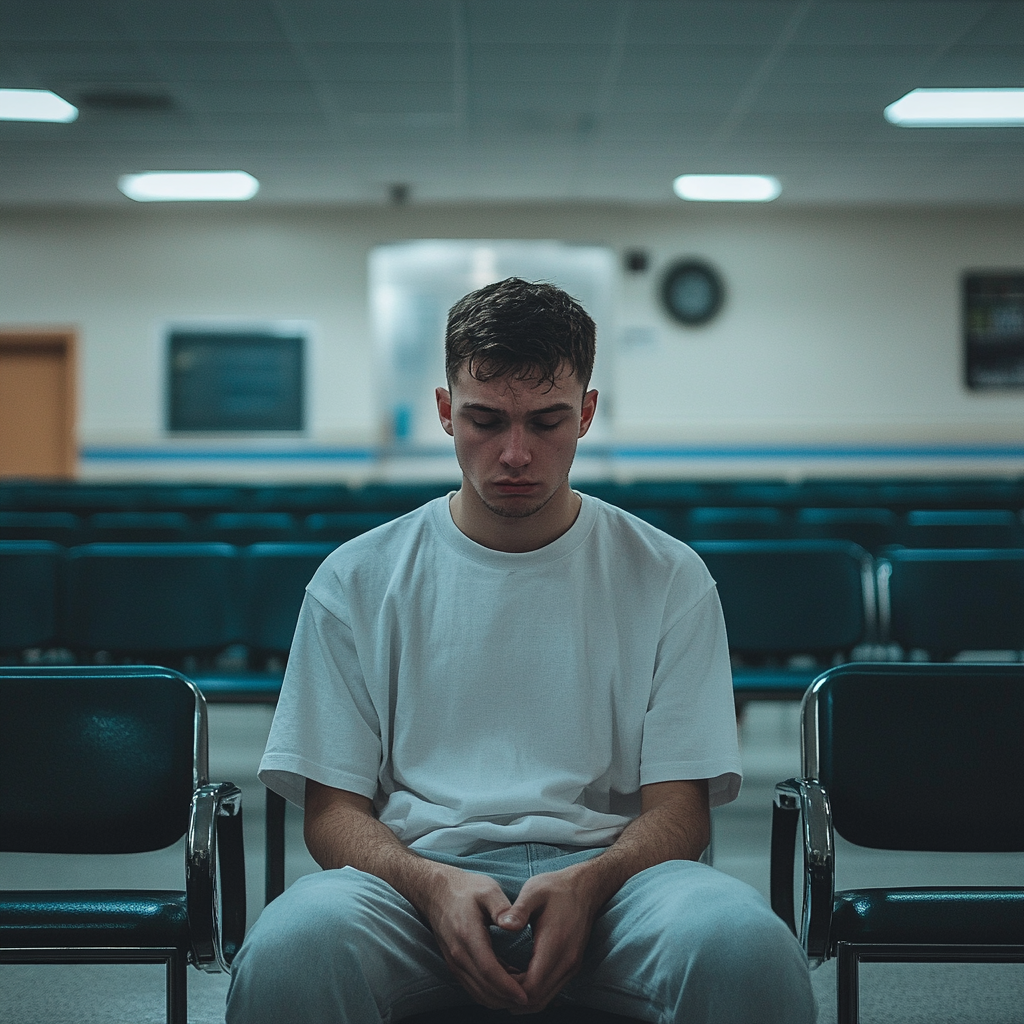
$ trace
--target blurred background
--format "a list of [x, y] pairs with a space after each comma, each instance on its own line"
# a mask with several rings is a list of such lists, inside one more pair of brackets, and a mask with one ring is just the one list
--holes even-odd
[[[589, 305], [599, 323], [601, 422], [581, 446], [576, 477], [628, 481], [636, 478], [1017, 475], [1024, 469], [1024, 195], [1022, 127], [899, 127], [882, 112], [914, 88], [1019, 88], [1024, 47], [1022, 2], [643, 0], [387, 0], [230, 0], [69, 4], [13, 0], [0, 11], [0, 90], [50, 90], [78, 110], [72, 122], [0, 121], [0, 474], [107, 480], [330, 480], [345, 482], [457, 479], [450, 443], [432, 416], [432, 388], [442, 382], [444, 311], [462, 292], [512, 273], [560, 282]], [[260, 186], [248, 202], [135, 202], [118, 189], [121, 177], [144, 171], [246, 171]], [[686, 173], [771, 175], [781, 193], [768, 203], [682, 201], [672, 190], [675, 177]], [[717, 311], [696, 324], [672, 315], [665, 294], [699, 306], [717, 288]], [[971, 373], [971, 353], [983, 360], [995, 344], [1002, 356], [996, 371]], [[696, 262], [708, 278], [669, 283], [675, 265]]]

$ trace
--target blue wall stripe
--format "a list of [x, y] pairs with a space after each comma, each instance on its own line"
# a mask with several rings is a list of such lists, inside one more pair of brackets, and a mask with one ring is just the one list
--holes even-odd
[[[649, 460], [765, 460], [810, 459], [842, 460], [863, 459], [901, 460], [906, 459], [1009, 459], [1024, 460], [1024, 445], [854, 446], [718, 446], [700, 447], [601, 445], [580, 447], [578, 457]], [[435, 458], [453, 456], [453, 449], [445, 446], [395, 447], [254, 449], [250, 448], [196, 448], [84, 446], [79, 453], [83, 460], [129, 462], [160, 461], [370, 461], [380, 458]]]

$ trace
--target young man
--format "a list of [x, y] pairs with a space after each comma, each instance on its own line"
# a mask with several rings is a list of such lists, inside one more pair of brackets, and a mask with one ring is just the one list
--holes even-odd
[[446, 340], [447, 387], [435, 391], [440, 421], [453, 439], [463, 478], [460, 490], [340, 547], [309, 584], [260, 778], [305, 810], [305, 842], [324, 872], [303, 877], [263, 911], [235, 962], [227, 1014], [229, 1024], [374, 1024], [468, 1002], [530, 1014], [562, 999], [649, 1021], [713, 1024], [810, 1024], [815, 1014], [805, 958], [793, 937], [752, 888], [697, 861], [709, 840], [709, 807], [735, 798], [740, 776], [725, 630], [714, 582], [691, 549], [620, 510], [572, 490], [567, 482], [577, 443], [593, 422], [598, 396], [588, 385], [594, 361], [595, 325], [575, 300], [553, 287], [510, 279], [469, 294], [450, 311]]

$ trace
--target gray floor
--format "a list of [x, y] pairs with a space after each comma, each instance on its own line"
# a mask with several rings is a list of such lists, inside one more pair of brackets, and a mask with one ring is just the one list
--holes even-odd
[[[862, 1023], [873, 1024], [1018, 1024], [1024, 1021], [1024, 965], [867, 965], [862, 968]], [[62, 966], [0, 965], [0, 1020], [6, 1024], [115, 1024], [146, 1024], [163, 1021], [163, 968], [147, 966]], [[715, 866], [749, 882], [767, 896], [771, 794], [773, 783], [798, 772], [796, 706], [762, 704], [749, 707], [741, 731], [746, 780], [739, 800], [715, 813]], [[254, 774], [272, 715], [268, 708], [211, 706], [211, 778], [232, 781], [242, 787], [245, 812], [249, 919], [255, 919], [262, 904], [263, 860], [263, 791]], [[174, 848], [156, 854], [125, 857], [44, 857], [8, 854], [0, 856], [0, 888], [99, 886], [181, 888], [183, 881], [182, 850]], [[893, 883], [920, 884], [964, 883], [1024, 885], [1024, 858], [1017, 855], [956, 856], [877, 853], [840, 844], [837, 852], [838, 886]], [[196, 1024], [221, 1024], [227, 977], [189, 971], [189, 1019]], [[835, 1022], [835, 967], [828, 963], [811, 975], [820, 1004], [820, 1024]], [[303, 847], [297, 813], [288, 818], [288, 881], [316, 868]]]

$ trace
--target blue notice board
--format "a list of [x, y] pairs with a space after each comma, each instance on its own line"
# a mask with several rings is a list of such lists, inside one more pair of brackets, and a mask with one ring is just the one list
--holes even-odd
[[284, 334], [254, 330], [190, 330], [170, 330], [168, 337], [168, 428], [170, 432], [294, 432], [304, 430], [304, 338], [300, 333]]

